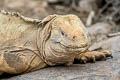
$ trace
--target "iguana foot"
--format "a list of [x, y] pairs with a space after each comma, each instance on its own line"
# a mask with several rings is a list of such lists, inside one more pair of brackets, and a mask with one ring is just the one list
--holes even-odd
[[80, 61], [80, 63], [94, 62], [96, 62], [98, 60], [104, 60], [102, 59], [106, 60], [108, 58], [106, 57], [111, 57], [112, 59], [112, 54], [109, 52], [111, 51], [105, 50], [101, 51], [90, 51], [83, 53], [82, 53], [75, 58]]

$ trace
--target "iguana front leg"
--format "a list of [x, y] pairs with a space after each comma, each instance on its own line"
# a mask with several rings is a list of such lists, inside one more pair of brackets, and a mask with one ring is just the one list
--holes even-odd
[[102, 51], [87, 51], [83, 53], [81, 53], [78, 55], [77, 55], [75, 59], [80, 61], [80, 63], [94, 62], [96, 62], [96, 60], [98, 60], [105, 59], [105, 61], [107, 57], [112, 57], [112, 55], [108, 50], [104, 50]]
[[34, 51], [24, 48], [18, 47], [13, 46], [15, 47], [7, 47], [0, 50], [0, 73], [2, 74], [3, 72], [11, 74], [18, 74], [27, 72], [39, 69], [45, 67], [46, 65], [37, 54], [34, 53]]

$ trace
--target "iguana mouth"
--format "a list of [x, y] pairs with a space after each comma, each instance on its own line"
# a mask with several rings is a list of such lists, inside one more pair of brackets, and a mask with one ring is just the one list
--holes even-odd
[[87, 49], [87, 45], [83, 46], [67, 46], [64, 44], [63, 43], [59, 43], [61, 47], [69, 51], [80, 51], [85, 49], [86, 47]]

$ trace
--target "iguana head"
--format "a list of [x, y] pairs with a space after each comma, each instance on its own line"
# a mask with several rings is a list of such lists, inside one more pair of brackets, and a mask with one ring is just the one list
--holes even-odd
[[71, 15], [58, 16], [55, 18], [54, 19], [50, 24], [51, 26], [51, 33], [49, 38], [49, 42], [51, 49], [52, 49], [57, 52], [63, 52], [67, 53], [80, 52], [84, 51], [89, 46], [90, 42], [87, 31], [86, 30], [86, 29], [81, 21], [77, 16], [70, 14]]
[[51, 15], [43, 19], [40, 24], [42, 26], [38, 31], [37, 46], [41, 55], [40, 55], [43, 60], [49, 65], [63, 64], [67, 62], [72, 62], [74, 60], [75, 54], [76, 56], [78, 52], [79, 54], [84, 51], [89, 47], [90, 43], [90, 39], [86, 30], [86, 29], [81, 21], [77, 16], [71, 14], [69, 15]]

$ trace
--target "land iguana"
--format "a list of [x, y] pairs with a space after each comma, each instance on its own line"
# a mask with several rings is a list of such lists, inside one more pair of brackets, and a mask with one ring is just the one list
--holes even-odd
[[15, 12], [11, 12], [1, 11], [0, 14], [0, 74], [4, 73], [15, 74], [19, 74], [37, 70], [48, 66], [63, 65], [68, 65], [68, 66], [73, 64], [74, 60], [78, 60], [80, 62], [87, 63], [85, 62], [100, 60], [107, 57], [111, 57], [112, 56], [110, 52], [106, 50], [100, 51], [89, 51], [88, 49], [91, 43], [90, 37], [88, 32], [85, 27], [81, 21], [77, 16], [73, 14], [65, 15], [55, 15], [57, 14], [47, 16], [47, 17], [42, 20], [37, 19], [33, 19], [25, 17]]

